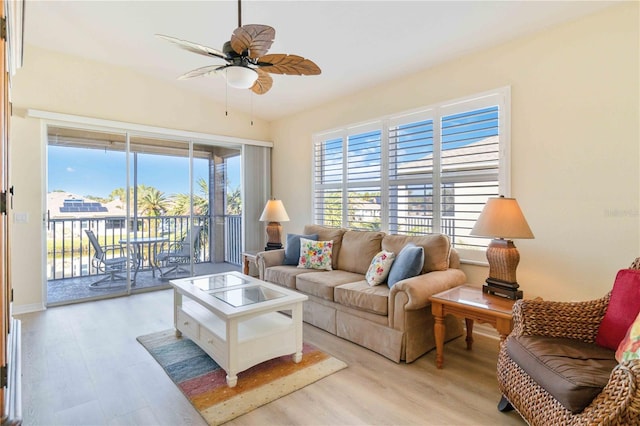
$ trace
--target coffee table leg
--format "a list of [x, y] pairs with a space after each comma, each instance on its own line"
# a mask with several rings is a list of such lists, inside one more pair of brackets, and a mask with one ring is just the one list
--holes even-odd
[[235, 374], [231, 376], [228, 374], [226, 377], [227, 385], [230, 387], [234, 387], [237, 385], [237, 381], [238, 379], [236, 374]]
[[245, 256], [243, 256], [243, 274], [245, 275], [249, 275], [250, 266], [249, 265], [249, 258]]
[[302, 352], [297, 352], [293, 354], [293, 359], [294, 363], [299, 363], [302, 359]]

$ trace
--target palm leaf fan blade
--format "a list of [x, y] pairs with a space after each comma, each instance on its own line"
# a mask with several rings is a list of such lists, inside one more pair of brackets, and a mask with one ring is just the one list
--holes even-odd
[[187, 50], [191, 52], [206, 56], [213, 56], [221, 58], [226, 60], [227, 56], [222, 52], [216, 49], [195, 43], [173, 37], [168, 36], [160, 34], [156, 34], [156, 36], [177, 45], [183, 49]]
[[254, 84], [251, 88], [253, 92], [260, 95], [264, 94], [271, 89], [273, 84], [273, 80], [271, 76], [265, 72], [260, 69], [256, 69], [258, 74], [258, 78]]
[[213, 74], [222, 69], [226, 68], [228, 65], [215, 65], [211, 66], [207, 66], [196, 69], [188, 72], [178, 77], [178, 80], [182, 80], [187, 79], [204, 76], [208, 76]]
[[271, 54], [260, 57], [258, 60], [258, 65], [263, 70], [269, 73], [291, 75], [317, 75], [321, 74], [320, 68], [312, 61], [297, 55], [279, 54]]
[[247, 51], [249, 57], [254, 59], [266, 54], [268, 50], [272, 45], [275, 38], [275, 29], [269, 26], [253, 24], [236, 28], [233, 33], [230, 42], [232, 48], [237, 54], [241, 55]]

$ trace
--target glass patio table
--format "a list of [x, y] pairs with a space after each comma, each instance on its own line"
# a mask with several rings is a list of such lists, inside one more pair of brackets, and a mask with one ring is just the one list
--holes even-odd
[[128, 243], [132, 244], [134, 251], [134, 257], [136, 265], [132, 282], [132, 286], [136, 286], [136, 279], [138, 271], [141, 269], [143, 262], [143, 246], [148, 245], [154, 249], [150, 250], [149, 263], [152, 270], [152, 275], [155, 279], [156, 268], [161, 276], [162, 272], [156, 261], [158, 243], [162, 243], [170, 241], [167, 237], [134, 237], [136, 238], [122, 239], [120, 240], [120, 244], [124, 244]]

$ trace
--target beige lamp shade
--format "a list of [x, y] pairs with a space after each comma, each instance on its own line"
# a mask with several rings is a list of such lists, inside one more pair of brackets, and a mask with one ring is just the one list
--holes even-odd
[[272, 199], [268, 200], [262, 213], [258, 221], [269, 222], [282, 222], [290, 220], [288, 215], [281, 200]]
[[514, 198], [506, 198], [502, 196], [498, 198], [489, 198], [474, 226], [470, 233], [471, 235], [497, 238], [511, 239], [515, 238], [520, 239], [532, 239], [534, 236], [517, 202]]

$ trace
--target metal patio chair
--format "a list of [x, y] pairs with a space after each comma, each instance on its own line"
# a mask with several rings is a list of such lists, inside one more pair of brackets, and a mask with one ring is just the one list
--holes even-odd
[[[123, 245], [115, 245], [101, 246], [93, 231], [89, 230], [85, 230], [94, 251], [91, 261], [93, 267], [106, 276], [90, 284], [90, 287], [96, 287], [101, 283], [106, 281], [125, 280], [127, 277], [119, 274], [126, 273], [126, 268], [130, 259], [125, 254]], [[119, 256], [107, 255], [111, 252], [118, 252]]]
[[156, 261], [166, 269], [161, 272], [162, 278], [169, 279], [169, 274], [173, 274], [176, 278], [179, 272], [189, 273], [190, 271], [186, 268], [190, 265], [191, 259], [191, 249], [193, 249], [193, 256], [196, 262], [199, 260], [200, 250], [200, 237], [202, 226], [196, 225], [187, 231], [182, 240], [169, 245], [168, 249], [157, 254]]

